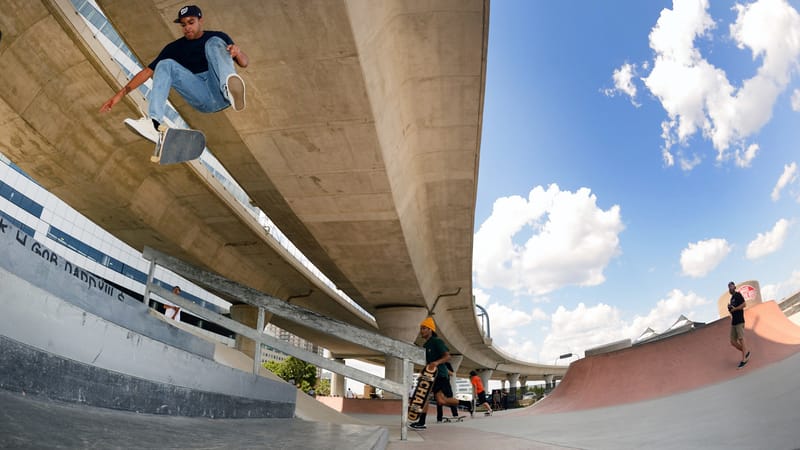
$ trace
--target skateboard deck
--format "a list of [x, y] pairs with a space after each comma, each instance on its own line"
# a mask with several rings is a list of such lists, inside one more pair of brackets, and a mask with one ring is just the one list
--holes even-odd
[[423, 369], [418, 379], [417, 384], [413, 392], [409, 405], [407, 415], [408, 420], [412, 422], [416, 422], [421, 414], [426, 411], [436, 375], [436, 370], [430, 370], [427, 364]]
[[162, 165], [179, 163], [193, 160], [198, 158], [202, 153], [205, 148], [205, 136], [201, 131], [188, 129], [168, 128], [157, 145], [153, 156], [151, 156], [151, 161]]
[[455, 417], [443, 417], [443, 421], [444, 423], [463, 422], [466, 416], [459, 416]]

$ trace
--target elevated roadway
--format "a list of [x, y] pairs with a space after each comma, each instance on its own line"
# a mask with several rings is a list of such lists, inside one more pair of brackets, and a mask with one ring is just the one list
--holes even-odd
[[[414, 340], [419, 317], [434, 313], [440, 333], [463, 359], [460, 372], [481, 368], [492, 368], [496, 379], [513, 372], [535, 378], [564, 372], [564, 368], [524, 363], [498, 351], [482, 333], [474, 313], [471, 284], [472, 238], [488, 34], [488, 1], [388, 2], [353, 1], [257, 2], [203, 1], [206, 28], [226, 30], [250, 56], [250, 67], [240, 71], [248, 86], [247, 110], [200, 115], [174, 95], [170, 100], [191, 126], [206, 131], [209, 147], [249, 196], [317, 267], [376, 320], [364, 316], [292, 259], [198, 163], [166, 167], [154, 166], [147, 160], [152, 146], [121, 126], [123, 118], [139, 116], [145, 105], [140, 96], [128, 96], [111, 114], [99, 115], [96, 109], [125, 82], [122, 72], [104, 55], [67, 0], [0, 0], [3, 39], [0, 43], [0, 150], [41, 184], [84, 215], [134, 248], [153, 247], [275, 296], [354, 325], [387, 331], [397, 324], [398, 311], [414, 311], [403, 327], [404, 340]], [[133, 9], [127, 1], [99, 1], [103, 10], [139, 59], [148, 63], [165, 43], [181, 35], [172, 21], [182, 2], [141, 1]], [[330, 349], [335, 356], [381, 359], [372, 353], [275, 318], [273, 323]]]

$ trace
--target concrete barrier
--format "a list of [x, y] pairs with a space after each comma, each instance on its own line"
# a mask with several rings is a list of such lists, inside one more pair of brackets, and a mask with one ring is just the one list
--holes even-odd
[[147, 413], [213, 417], [293, 417], [296, 394], [291, 386], [222, 365], [213, 360], [214, 346], [149, 314], [146, 306], [124, 294], [98, 277], [73, 264], [0, 218], [0, 336], [0, 388], [33, 394], [64, 401]]

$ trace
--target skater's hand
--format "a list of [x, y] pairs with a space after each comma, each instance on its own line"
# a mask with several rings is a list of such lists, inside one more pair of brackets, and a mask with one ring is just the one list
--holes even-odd
[[122, 97], [119, 93], [117, 93], [103, 104], [99, 110], [102, 114], [102, 112], [107, 112], [111, 111], [112, 107], [120, 101]]
[[238, 45], [232, 44], [233, 45], [228, 45], [226, 48], [232, 58], [236, 58], [241, 52], [241, 51]]
[[233, 44], [226, 46], [226, 49], [237, 64], [241, 67], [247, 67], [249, 63], [249, 59], [245, 53], [241, 49], [238, 45]]

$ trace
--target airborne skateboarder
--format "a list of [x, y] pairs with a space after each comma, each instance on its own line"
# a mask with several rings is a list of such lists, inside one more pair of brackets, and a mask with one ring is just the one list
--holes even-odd
[[159, 143], [159, 133], [166, 132], [166, 126], [163, 122], [169, 89], [174, 88], [190, 105], [199, 111], [209, 113], [219, 111], [231, 105], [236, 112], [245, 108], [245, 85], [241, 77], [237, 74], [233, 62], [244, 69], [249, 63], [249, 58], [233, 41], [227, 34], [219, 31], [204, 31], [202, 10], [194, 5], [181, 7], [174, 22], [180, 24], [184, 37], [176, 40], [164, 47], [156, 59], [134, 76], [124, 87], [101, 106], [100, 111], [107, 112], [127, 94], [140, 86], [149, 78], [153, 77], [153, 86], [149, 99], [148, 117], [137, 119], [126, 119], [125, 124], [154, 143]]

